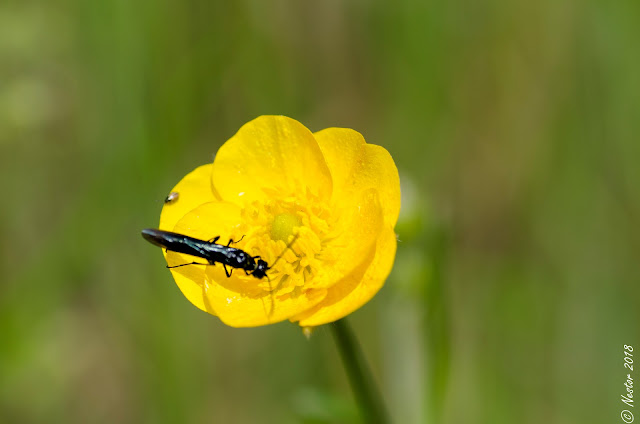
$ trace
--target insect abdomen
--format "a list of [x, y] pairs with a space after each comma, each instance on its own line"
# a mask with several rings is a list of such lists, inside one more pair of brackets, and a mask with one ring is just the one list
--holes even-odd
[[145, 239], [153, 244], [166, 249], [172, 251], [206, 259], [210, 262], [210, 256], [207, 252], [207, 242], [176, 233], [153, 229], [146, 229], [141, 232]]

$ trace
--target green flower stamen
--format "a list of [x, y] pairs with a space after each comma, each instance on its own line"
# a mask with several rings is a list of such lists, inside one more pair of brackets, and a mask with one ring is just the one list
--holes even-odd
[[290, 236], [294, 234], [293, 229], [302, 225], [302, 222], [299, 216], [288, 213], [283, 213], [275, 216], [271, 228], [270, 235], [273, 240], [281, 240], [287, 243]]

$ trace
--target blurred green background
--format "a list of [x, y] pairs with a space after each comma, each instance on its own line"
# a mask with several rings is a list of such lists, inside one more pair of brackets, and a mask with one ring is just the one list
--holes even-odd
[[391, 152], [402, 175], [403, 211], [397, 230], [401, 240], [392, 277], [374, 300], [350, 317], [396, 423], [618, 423], [624, 386], [623, 344], [632, 344], [640, 355], [640, 166], [640, 3], [634, 0], [606, 1], [334, 1], [35, 1], [4, 0], [0, 5], [0, 220], [2, 282], [0, 286], [0, 423], [324, 423], [357, 421], [356, 407], [329, 331], [321, 327], [308, 342], [290, 322], [256, 329], [231, 329], [189, 304], [174, 284], [159, 251], [140, 238], [140, 229], [156, 226], [164, 197], [181, 176], [211, 160], [218, 147], [246, 122], [262, 114], [283, 114], [297, 119], [314, 131], [333, 126], [352, 127]]

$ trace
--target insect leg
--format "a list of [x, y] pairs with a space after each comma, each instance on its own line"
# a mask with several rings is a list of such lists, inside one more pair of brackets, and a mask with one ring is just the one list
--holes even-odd
[[231, 272], [228, 271], [226, 264], [223, 264], [223, 267], [225, 271], [226, 275], [228, 278], [232, 276], [231, 275], [233, 271], [233, 268]]
[[210, 243], [216, 243], [217, 241], [220, 237], [221, 236], [217, 236], [209, 240]]
[[211, 264], [206, 264], [194, 262], [190, 262], [192, 263], [187, 263], [179, 265], [171, 266], [167, 265], [166, 267], [170, 269], [175, 268], [176, 268], [189, 265], [194, 265], [192, 264], [199, 265], [209, 265]]
[[230, 239], [227, 245], [228, 248], [231, 244], [239, 243], [245, 236], [244, 234], [239, 240], [235, 241], [232, 239]]

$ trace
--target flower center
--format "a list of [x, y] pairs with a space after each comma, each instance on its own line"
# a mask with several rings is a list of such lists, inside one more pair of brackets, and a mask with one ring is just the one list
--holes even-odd
[[[240, 234], [246, 234], [245, 242], [241, 248], [253, 256], [258, 255], [272, 267], [267, 274], [268, 278], [263, 278], [257, 282], [258, 287], [277, 296], [296, 296], [306, 289], [314, 287], [314, 277], [330, 257], [323, 249], [326, 243], [330, 239], [329, 232], [330, 225], [326, 220], [330, 215], [328, 205], [308, 193], [306, 197], [274, 195], [271, 200], [264, 203], [254, 202], [245, 206], [242, 212], [243, 228], [239, 228]], [[252, 283], [256, 285], [256, 279], [251, 279]]]
[[294, 235], [293, 231], [295, 227], [299, 227], [302, 225], [302, 221], [299, 216], [289, 213], [283, 213], [276, 215], [271, 226], [270, 236], [274, 240], [281, 240], [286, 243], [291, 235]]

